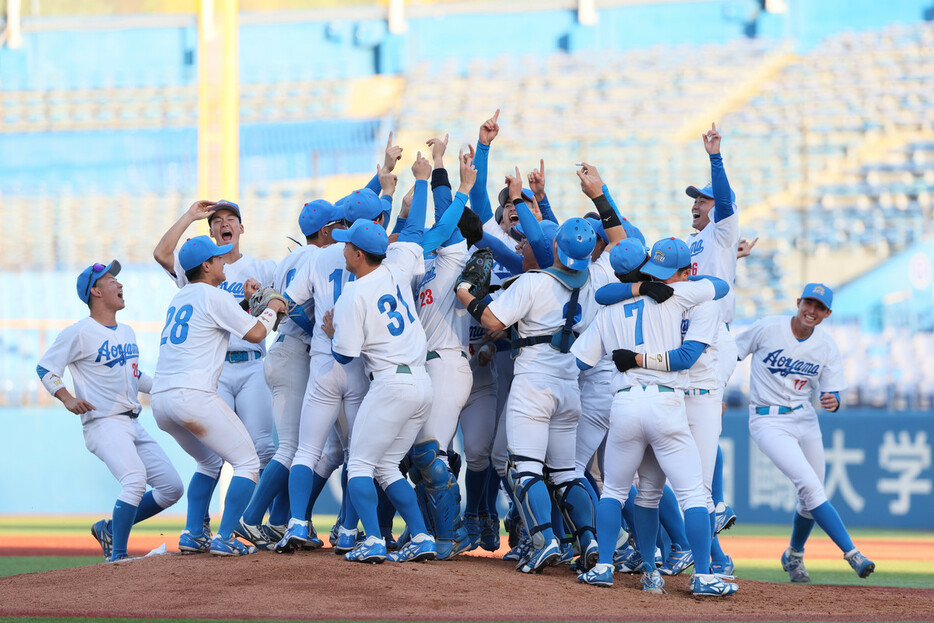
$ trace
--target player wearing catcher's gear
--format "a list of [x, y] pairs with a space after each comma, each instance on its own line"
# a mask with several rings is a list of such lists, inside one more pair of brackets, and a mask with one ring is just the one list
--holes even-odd
[[[121, 486], [111, 519], [97, 521], [90, 530], [101, 546], [106, 560], [115, 561], [127, 558], [127, 544], [132, 525], [153, 516], [178, 501], [183, 492], [182, 481], [163, 450], [138, 421], [141, 407], [138, 397], [139, 390], [149, 394], [153, 380], [138, 368], [139, 354], [135, 333], [131, 327], [117, 322], [116, 313], [124, 308], [123, 288], [116, 278], [122, 267], [115, 259], [108, 265], [97, 263], [84, 270], [77, 279], [77, 294], [90, 310], [88, 317], [64, 329], [39, 361], [37, 372], [42, 383], [70, 412], [80, 415], [86, 447], [106, 464]], [[66, 367], [70, 369], [74, 382], [74, 395], [61, 381]], [[153, 488], [146, 491], [147, 483]]]
[[[574, 344], [572, 351], [582, 369], [595, 365], [605, 354], [612, 353], [620, 373], [613, 381], [617, 391], [613, 403], [606, 451], [603, 495], [600, 500], [597, 519], [600, 548], [599, 564], [589, 572], [578, 576], [581, 582], [602, 586], [612, 586], [613, 558], [620, 528], [622, 505], [626, 502], [637, 468], [639, 473], [639, 489], [635, 503], [636, 542], [644, 560], [654, 560], [659, 501], [667, 474], [683, 508], [688, 535], [695, 558], [696, 573], [690, 584], [695, 595], [727, 595], [736, 591], [736, 585], [725, 583], [709, 572], [709, 557], [711, 533], [703, 488], [700, 460], [689, 429], [683, 407], [683, 397], [687, 382], [686, 373], [672, 371], [667, 358], [650, 369], [634, 368], [622, 364], [615, 351], [622, 349], [652, 355], [678, 348], [681, 344], [680, 330], [682, 313], [694, 305], [722, 296], [729, 289], [724, 281], [703, 281], [696, 283], [673, 283], [674, 295], [660, 305], [639, 295], [630, 303], [620, 303], [601, 308], [591, 325]], [[657, 242], [640, 272], [659, 279], [674, 280], [678, 272], [689, 270], [689, 258], [684, 246], [673, 238]], [[616, 272], [643, 263], [642, 248], [620, 244], [614, 247]], [[644, 563], [643, 589], [650, 592], [664, 592], [664, 582], [653, 564]], [[659, 285], [648, 282], [628, 284], [610, 284], [609, 289], [628, 289], [631, 294], [644, 294]]]
[[[297, 449], [301, 409], [309, 377], [311, 335], [313, 328], [310, 318], [314, 318], [313, 301], [307, 301], [304, 307], [298, 307], [279, 324], [277, 341], [270, 347], [264, 365], [265, 376], [271, 390], [278, 442], [276, 454], [263, 471], [253, 498], [235, 532], [261, 549], [272, 549], [281, 536], [276, 537], [270, 528], [262, 526], [263, 516], [275, 497], [284, 494], [287, 500], [289, 467]], [[297, 220], [306, 240], [306, 245], [291, 253], [278, 264], [273, 281], [275, 289], [280, 292], [285, 291], [300, 269], [323, 249], [333, 243], [330, 232], [336, 227], [343, 227], [343, 210], [322, 199], [305, 204]], [[312, 526], [309, 531], [309, 544], [320, 547], [320, 539], [316, 540]], [[274, 525], [287, 524], [288, 518], [276, 520], [270, 515], [270, 523]]]
[[[411, 286], [413, 279], [424, 272], [423, 250], [420, 244], [423, 233], [431, 164], [419, 154], [412, 168], [416, 181], [412, 207], [406, 224], [394, 245], [388, 246], [388, 236], [381, 226], [366, 220], [357, 220], [349, 230], [335, 232], [335, 238], [344, 242], [346, 266], [356, 277], [324, 321], [323, 329], [333, 336], [331, 345], [334, 358], [343, 365], [355, 358], [362, 358], [372, 383], [357, 414], [351, 439], [347, 490], [351, 501], [362, 522], [367, 538], [344, 557], [350, 561], [377, 563], [387, 559], [398, 562], [428, 560], [436, 557], [434, 538], [428, 533], [413, 489], [400, 473], [399, 463], [408, 452], [428, 415], [432, 396], [432, 384], [424, 365], [427, 349], [425, 332], [413, 310], [415, 306]], [[400, 550], [387, 555], [386, 544], [380, 533], [374, 477], [405, 521], [411, 538]]]
[[825, 468], [824, 447], [816, 413], [810, 401], [812, 392], [820, 391], [820, 404], [827, 412], [836, 412], [840, 406], [839, 394], [846, 388], [840, 352], [833, 338], [819, 326], [831, 313], [833, 294], [830, 288], [821, 283], [808, 283], [797, 301], [797, 314], [793, 316], [777, 316], [759, 320], [736, 338], [740, 360], [752, 355], [750, 378], [750, 435], [758, 446], [793, 483], [797, 490], [797, 502], [789, 548], [782, 555], [781, 562], [792, 582], [811, 582], [803, 562], [804, 547], [815, 521], [844, 553], [844, 558], [861, 578], [869, 577], [876, 565], [856, 548], [836, 510], [827, 498], [823, 485]]
[[[224, 278], [217, 287], [227, 291], [238, 303], [244, 299], [244, 284], [249, 279], [255, 279], [262, 286], [271, 286], [275, 267], [274, 260], [261, 261], [240, 252], [239, 241], [244, 231], [240, 208], [237, 204], [223, 200], [218, 202], [196, 201], [161, 238], [154, 251], [154, 257], [181, 289], [189, 282], [175, 250], [186, 229], [197, 220], [207, 219], [211, 237], [220, 245], [231, 245], [231, 249], [225, 257]], [[252, 439], [263, 470], [275, 453], [274, 426], [271, 394], [263, 375], [262, 359], [266, 353], [265, 342], [251, 343], [234, 334], [230, 339], [217, 389], [217, 393], [242, 420]]]
[[[198, 236], [185, 242], [179, 251], [178, 262], [187, 282], [173, 299], [168, 309], [152, 391], [153, 412], [160, 427], [174, 437], [182, 448], [196, 460], [197, 466], [188, 489], [188, 510], [186, 526], [179, 539], [179, 549], [186, 553], [208, 551], [219, 556], [235, 556], [256, 552], [255, 547], [243, 545], [232, 534], [251, 497], [258, 476], [259, 461], [251, 438], [243, 423], [216, 391], [231, 334], [253, 344], [263, 341], [287, 308], [281, 299], [272, 299], [258, 318], [244, 312], [232, 297], [215, 286], [225, 281], [224, 258], [233, 248], [230, 244], [218, 247], [206, 236]], [[217, 535], [208, 544], [202, 524], [224, 460], [233, 466], [233, 476], [226, 495], [223, 514]], [[251, 295], [258, 284], [250, 279], [244, 286], [246, 295]]]

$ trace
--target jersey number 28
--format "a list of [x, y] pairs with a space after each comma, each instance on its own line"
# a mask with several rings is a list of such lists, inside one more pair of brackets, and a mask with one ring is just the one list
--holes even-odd
[[390, 294], [383, 295], [378, 300], [377, 306], [380, 313], [386, 314], [391, 321], [386, 325], [389, 331], [392, 336], [398, 336], [404, 331], [405, 323], [404, 319], [401, 313], [397, 311], [397, 298], [405, 309], [409, 322], [414, 322], [415, 318], [411, 313], [409, 307], [402, 296], [399, 286], [397, 286], [397, 297], [394, 297]]
[[[187, 338], [189, 327], [188, 323], [191, 317], [193, 310], [192, 306], [189, 304], [181, 307], [176, 311], [176, 307], [170, 307], [167, 313], [165, 326], [163, 330], [160, 344], [165, 344], [168, 339], [173, 344], [182, 344]], [[174, 320], [174, 324], [169, 328], [170, 323]]]

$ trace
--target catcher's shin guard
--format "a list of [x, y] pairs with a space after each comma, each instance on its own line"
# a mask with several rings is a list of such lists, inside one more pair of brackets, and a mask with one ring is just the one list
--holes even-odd
[[460, 497], [458, 484], [448, 468], [440, 457], [440, 449], [437, 441], [430, 441], [414, 446], [411, 452], [413, 467], [417, 468], [425, 493], [425, 509], [437, 540], [450, 541], [455, 540], [455, 526], [459, 523]]
[[[507, 449], [507, 456], [506, 477], [513, 492], [515, 504], [531, 538], [533, 549], [541, 549], [547, 544], [546, 535], [542, 533], [547, 530], [550, 536], [552, 525], [550, 520], [551, 512], [551, 507], [542, 475], [534, 472], [519, 472], [517, 465], [518, 461], [544, 463], [534, 458], [516, 455]], [[541, 490], [541, 495], [536, 495], [536, 484]]]
[[588, 542], [595, 537], [595, 514], [592, 499], [580, 478], [576, 478], [569, 481], [557, 484], [549, 484], [549, 491], [561, 512], [567, 530], [573, 534], [583, 552]]

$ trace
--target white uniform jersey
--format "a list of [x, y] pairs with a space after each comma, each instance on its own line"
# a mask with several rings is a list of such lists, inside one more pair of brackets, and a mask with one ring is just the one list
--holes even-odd
[[776, 406], [797, 407], [809, 401], [813, 391], [830, 392], [840, 392], [846, 389], [841, 354], [833, 338], [818, 325], [809, 338], [799, 341], [791, 331], [792, 316], [777, 316], [759, 320], [736, 338], [739, 360], [752, 355], [750, 378], [750, 404], [755, 407], [762, 406]]
[[[273, 280], [273, 287], [279, 292], [286, 292], [289, 286], [299, 273], [302, 267], [306, 265], [310, 260], [324, 249], [314, 245], [306, 245], [286, 256], [277, 266]], [[278, 329], [279, 334], [291, 336], [301, 340], [307, 344], [311, 344], [311, 336], [287, 317], [280, 322]], [[314, 318], [314, 300], [310, 298], [300, 305], [309, 319]]]
[[[570, 302], [571, 290], [546, 273], [530, 272], [521, 275], [489, 305], [489, 310], [507, 327], [514, 325], [519, 338], [552, 335], [562, 330], [565, 324], [566, 310]], [[565, 379], [570, 376], [577, 378], [577, 369], [572, 353], [562, 353], [548, 342], [522, 347], [514, 366], [514, 374], [532, 372], [545, 374]], [[584, 330], [591, 322], [596, 312], [594, 280], [592, 276], [580, 291], [577, 309], [574, 314], [573, 329], [578, 332]]]
[[696, 341], [707, 345], [696, 362], [688, 371], [690, 388], [712, 390], [720, 388], [717, 371], [717, 338], [720, 322], [720, 311], [717, 301], [708, 301], [695, 306], [684, 313], [682, 324], [682, 333], [683, 341]]
[[[608, 245], [606, 249], [592, 266], [591, 271], [591, 278], [594, 283], [594, 293], [602, 286], [618, 281], [612, 268], [610, 261], [610, 251], [611, 247]], [[602, 372], [616, 371], [616, 368], [611, 356], [607, 355], [600, 360], [597, 365], [592, 368], [581, 373], [581, 380], [592, 374], [596, 375]]]
[[220, 289], [201, 282], [185, 285], [173, 299], [166, 315], [166, 323], [161, 335], [159, 354], [152, 392], [157, 393], [171, 389], [184, 388], [215, 392], [231, 336], [241, 338], [256, 325], [257, 319], [242, 309], [233, 297]]
[[139, 353], [135, 332], [128, 325], [118, 324], [113, 328], [102, 325], [92, 318], [87, 317], [63, 330], [40, 360], [38, 366], [46, 371], [39, 370], [43, 378], [49, 373], [62, 377], [66, 367], [70, 369], [74, 384], [74, 395], [94, 405], [96, 410], [80, 415], [83, 424], [98, 418], [130, 412], [139, 413], [142, 408], [138, 399], [140, 372], [138, 368]]
[[704, 229], [691, 235], [686, 242], [690, 247], [692, 258], [692, 275], [710, 275], [726, 281], [730, 287], [729, 293], [717, 302], [721, 315], [721, 322], [733, 323], [735, 303], [734, 286], [737, 262], [737, 246], [740, 238], [738, 215], [735, 211], [732, 215], [718, 222], [713, 222], [714, 211], [712, 207], [710, 214], [711, 220]]
[[393, 370], [399, 366], [424, 367], [427, 353], [427, 342], [425, 332], [419, 320], [411, 288], [412, 280], [424, 272], [423, 250], [419, 244], [398, 242], [389, 246], [386, 257], [378, 268], [361, 278], [347, 284], [334, 307], [334, 322], [335, 332], [331, 346], [334, 352], [349, 357], [362, 356], [367, 373]]
[[428, 350], [457, 349], [466, 351], [469, 339], [470, 317], [465, 308], [457, 301], [453, 286], [469, 258], [466, 242], [462, 241], [449, 246], [439, 248], [435, 257], [426, 263], [425, 272], [418, 286], [418, 315], [426, 333]]
[[[681, 324], [684, 311], [695, 305], [714, 298], [715, 293], [713, 284], [708, 279], [695, 282], [679, 282], [671, 284], [675, 294], [663, 304], [656, 304], [653, 300], [643, 296], [601, 308], [590, 327], [580, 336], [571, 349], [573, 355], [586, 364], [592, 366], [617, 349], [626, 349], [639, 353], [653, 354], [679, 348], [681, 344]], [[613, 387], [614, 391], [636, 385], [664, 385], [678, 389], [688, 389], [688, 377], [686, 371], [671, 372], [651, 370], [637, 367], [623, 373], [617, 372]]]
[[[276, 267], [275, 260], [259, 260], [247, 255], [241, 255], [240, 259], [233, 263], [224, 265], [225, 281], [216, 287], [230, 293], [238, 303], [244, 299], [244, 282], [251, 278], [255, 279], [263, 286], [273, 286], [273, 280]], [[238, 336], [231, 336], [228, 347], [229, 352], [250, 351], [256, 351], [265, 355], [266, 350], [264, 341], [257, 344], [247, 342]], [[180, 289], [189, 283], [179, 262], [176, 250], [173, 279]]]

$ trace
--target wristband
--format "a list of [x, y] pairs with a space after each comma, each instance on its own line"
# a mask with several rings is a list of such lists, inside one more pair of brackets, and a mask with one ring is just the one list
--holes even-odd
[[670, 371], [669, 356], [667, 350], [666, 352], [653, 355], [643, 354], [643, 363], [642, 367], [649, 369], [660, 371]]
[[41, 383], [53, 397], [61, 389], [65, 388], [65, 385], [60, 377], [50, 372], [41, 379]]
[[526, 201], [524, 197], [518, 197], [520, 198], [510, 200], [513, 204], [515, 206], [521, 203], [525, 203]]
[[481, 300], [476, 298], [474, 298], [467, 306], [468, 313], [475, 319], [482, 324], [482, 320], [483, 312], [487, 309], [488, 305]]
[[621, 226], [621, 222], [618, 215], [604, 194], [594, 198], [592, 200], [599, 213], [604, 230], [617, 226]]
[[431, 181], [431, 189], [433, 190], [441, 186], [451, 187], [447, 170], [443, 168], [437, 168], [432, 170]]
[[263, 325], [266, 329], [266, 333], [267, 335], [273, 331], [277, 318], [277, 313], [267, 307], [257, 319], [259, 323]]

